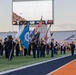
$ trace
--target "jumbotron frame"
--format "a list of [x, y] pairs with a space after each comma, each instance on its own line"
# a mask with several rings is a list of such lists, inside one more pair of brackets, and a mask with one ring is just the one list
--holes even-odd
[[[33, 20], [29, 21], [15, 21], [11, 23], [14, 25], [24, 25], [22, 24], [27, 25], [29, 22], [32, 26], [33, 25], [39, 24], [40, 20]], [[54, 0], [52, 0], [52, 20], [42, 20], [42, 23], [46, 25], [49, 24], [54, 24]], [[28, 1], [46, 1], [44, 0], [13, 0], [11, 1], [15, 2]]]

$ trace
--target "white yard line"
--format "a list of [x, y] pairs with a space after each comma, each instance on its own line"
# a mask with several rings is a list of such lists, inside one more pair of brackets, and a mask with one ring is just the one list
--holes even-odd
[[45, 75], [50, 75], [55, 72], [66, 66], [74, 61], [76, 61], [76, 59], [75, 59], [70, 62], [66, 64], [55, 70]]
[[56, 58], [49, 60], [37, 63], [29, 65], [22, 67], [18, 68], [5, 71], [1, 72], [0, 71], [0, 75], [8, 73], [19, 70], [30, 67], [35, 66], [40, 64], [47, 63], [47, 62], [59, 59], [72, 55], [70, 54], [65, 56], [64, 56], [57, 58]]

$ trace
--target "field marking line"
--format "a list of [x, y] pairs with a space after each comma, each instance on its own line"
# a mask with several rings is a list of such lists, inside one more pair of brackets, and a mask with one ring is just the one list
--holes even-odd
[[27, 68], [31, 67], [45, 63], [56, 60], [70, 56], [72, 55], [70, 53], [69, 55], [58, 57], [60, 58], [56, 58], [49, 60], [45, 61], [33, 64], [22, 67], [21, 67], [14, 69], [9, 70], [1, 72], [0, 71], [0, 75], [8, 73], [15, 71], [16, 71]]

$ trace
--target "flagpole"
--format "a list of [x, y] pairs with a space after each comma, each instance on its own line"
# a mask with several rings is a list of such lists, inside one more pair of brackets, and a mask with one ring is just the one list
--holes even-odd
[[13, 24], [12, 26], [12, 38], [13, 36]]
[[42, 30], [42, 26], [41, 29], [41, 33], [43, 33]]
[[47, 37], [46, 37], [51, 26], [51, 23], [46, 32], [45, 39], [45, 43], [47, 43]]
[[[53, 34], [52, 32], [52, 36], [50, 33], [51, 36], [50, 37], [51, 40]], [[51, 23], [50, 26], [51, 28]]]
[[[41, 16], [41, 20], [39, 21], [42, 21], [43, 16]], [[42, 26], [41, 29], [41, 33], [43, 33], [42, 30]]]
[[13, 36], [13, 2], [11, 0], [11, 19], [12, 31], [12, 38]]
[[54, 24], [54, 0], [52, 0], [52, 18]]

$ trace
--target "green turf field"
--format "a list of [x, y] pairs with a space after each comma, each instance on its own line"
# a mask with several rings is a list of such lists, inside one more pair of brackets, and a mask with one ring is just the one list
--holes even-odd
[[10, 61], [3, 56], [4, 57], [0, 57], [0, 72], [12, 69], [24, 66], [36, 63], [43, 61], [49, 60], [52, 59], [56, 58], [70, 54], [70, 52], [68, 52], [64, 55], [63, 53], [62, 56], [59, 52], [58, 55], [55, 55], [54, 58], [51, 57], [51, 54], [44, 56], [46, 57], [38, 58], [33, 58], [32, 54], [31, 56], [26, 55], [28, 56], [23, 56], [15, 57], [17, 56], [13, 57], [14, 58]]

